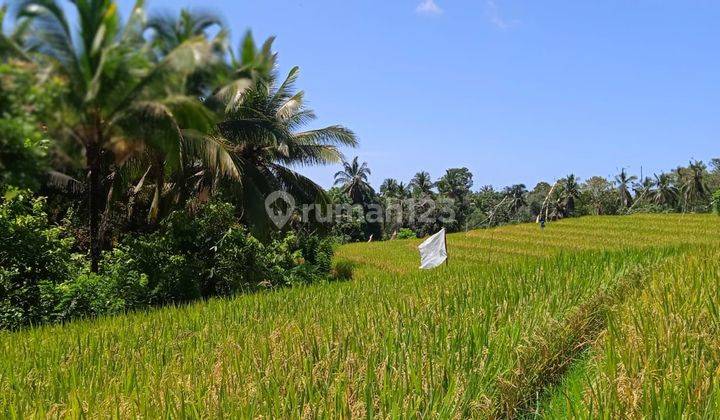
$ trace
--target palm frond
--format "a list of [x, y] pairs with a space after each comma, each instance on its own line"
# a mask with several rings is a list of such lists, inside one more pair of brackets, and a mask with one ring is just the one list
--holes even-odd
[[218, 173], [222, 176], [237, 180], [241, 179], [241, 171], [233, 158], [230, 145], [217, 136], [203, 134], [195, 131], [188, 130], [184, 132], [183, 140], [184, 139], [183, 145], [186, 156], [198, 158], [205, 166]]
[[74, 194], [79, 194], [85, 192], [85, 184], [82, 182], [66, 174], [53, 170], [47, 171], [47, 184], [64, 192], [68, 192]]
[[165, 103], [154, 101], [141, 101], [135, 103], [124, 112], [116, 117], [109, 125], [110, 129], [116, 127], [122, 130], [123, 135], [114, 137], [112, 142], [112, 146], [117, 161], [124, 162], [133, 151], [142, 150], [147, 147], [166, 156], [171, 167], [175, 167], [180, 162], [180, 146], [182, 138], [182, 132], [171, 109]]
[[10, 35], [6, 35], [4, 28], [4, 20], [9, 6], [3, 4], [0, 8], [0, 57], [6, 59], [10, 57], [14, 57], [26, 61], [30, 61], [30, 58], [22, 47], [22, 45], [30, 23], [30, 19], [22, 19], [17, 22], [15, 27]]
[[304, 145], [302, 144], [288, 144], [286, 155], [278, 159], [282, 163], [293, 166], [303, 166], [322, 165], [335, 164], [341, 162], [343, 157], [342, 153], [334, 146], [311, 144]]
[[325, 190], [319, 185], [310, 179], [292, 170], [280, 165], [272, 164], [271, 168], [281, 185], [283, 190], [289, 193], [301, 202], [306, 203], [323, 203], [327, 201], [327, 196]]
[[69, 24], [62, 7], [54, 0], [23, 0], [18, 3], [17, 19], [27, 18], [31, 21], [32, 30], [28, 40], [30, 48], [57, 61], [61, 66], [61, 70], [74, 81], [79, 80], [82, 73], [80, 64], [74, 50], [72, 37]]
[[253, 82], [249, 79], [242, 79], [235, 80], [219, 88], [213, 95], [213, 99], [225, 105], [225, 113], [230, 113], [237, 109], [242, 103], [245, 97], [245, 93], [253, 86]]
[[121, 36], [121, 42], [135, 42], [143, 40], [142, 38], [144, 29], [147, 23], [147, 17], [145, 11], [145, 0], [136, 0]]
[[293, 91], [301, 70], [297, 65], [289, 71], [288, 75], [283, 82], [277, 89], [271, 98], [270, 103], [274, 108], [278, 109], [286, 102], [290, 100], [294, 96]]
[[165, 98], [160, 102], [170, 110], [178, 126], [182, 128], [190, 128], [199, 132], [208, 133], [215, 127], [215, 117], [212, 112], [208, 109], [197, 99], [186, 95], [172, 95]]
[[343, 126], [335, 125], [319, 129], [301, 132], [294, 135], [295, 141], [300, 144], [311, 144], [334, 145], [350, 147], [357, 147], [358, 143], [355, 133]]
[[213, 56], [210, 44], [202, 37], [195, 37], [183, 43], [169, 53], [137, 82], [132, 89], [124, 95], [122, 99], [109, 114], [110, 119], [121, 112], [140, 96], [148, 87], [154, 84], [161, 83], [169, 77], [176, 77], [179, 75], [188, 75], [203, 65], [205, 65], [213, 60]]

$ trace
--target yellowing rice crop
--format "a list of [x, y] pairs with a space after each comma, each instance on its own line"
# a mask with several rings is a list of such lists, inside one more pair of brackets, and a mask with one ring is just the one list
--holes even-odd
[[339, 248], [337, 258], [357, 263], [352, 282], [320, 284], [116, 317], [0, 334], [0, 414], [4, 417], [118, 417], [139, 416], [200, 417], [216, 416], [241, 417], [517, 417], [535, 414], [551, 418], [582, 417], [714, 417], [720, 414], [720, 281], [720, 218], [708, 215], [640, 215], [620, 217], [589, 217], [552, 223], [542, 232], [537, 225], [521, 225], [449, 235], [450, 264], [432, 271], [418, 271], [417, 240], [348, 245]]

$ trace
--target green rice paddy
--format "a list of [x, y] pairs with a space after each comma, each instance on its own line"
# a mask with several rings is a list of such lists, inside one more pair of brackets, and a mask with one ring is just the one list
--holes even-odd
[[493, 418], [504, 417], [673, 417], [710, 418], [720, 415], [720, 274], [720, 217], [708, 215], [636, 215], [617, 217], [588, 217], [551, 223], [543, 231], [536, 225], [520, 225], [448, 235], [449, 264], [431, 271], [418, 271], [417, 240], [345, 245], [338, 250], [336, 258], [356, 263], [352, 281], [310, 285], [121, 316], [0, 334], [0, 417], [195, 417], [346, 418], [369, 417]]

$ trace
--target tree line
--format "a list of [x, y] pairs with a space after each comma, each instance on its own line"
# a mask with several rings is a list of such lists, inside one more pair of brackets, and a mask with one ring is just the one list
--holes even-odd
[[593, 176], [583, 181], [572, 173], [552, 183], [540, 181], [530, 191], [525, 184], [514, 184], [498, 190], [487, 184], [473, 191], [473, 174], [466, 168], [451, 168], [435, 181], [428, 172], [422, 171], [415, 174], [407, 183], [393, 178], [384, 179], [377, 192], [369, 183], [370, 170], [367, 163], [360, 163], [357, 157], [344, 164], [343, 170], [335, 174], [335, 195], [344, 194], [356, 205], [378, 204], [387, 209], [401, 205], [412, 205], [421, 207], [403, 212], [404, 216], [432, 210], [427, 207], [428, 201], [450, 203], [455, 219], [445, 223], [434, 218], [423, 222], [416, 218], [406, 219], [385, 218], [381, 226], [374, 226], [360, 219], [356, 224], [341, 223], [336, 227], [349, 240], [366, 240], [371, 235], [377, 239], [380, 232], [385, 238], [414, 236], [423, 237], [444, 227], [450, 231], [458, 231], [488, 227], [504, 224], [556, 220], [587, 215], [619, 215], [642, 212], [662, 213], [709, 212], [714, 208], [720, 213], [720, 158], [711, 159], [709, 167], [701, 161], [691, 160], [687, 166], [679, 166], [673, 170], [640, 178], [630, 174], [623, 168], [611, 180], [601, 176]]

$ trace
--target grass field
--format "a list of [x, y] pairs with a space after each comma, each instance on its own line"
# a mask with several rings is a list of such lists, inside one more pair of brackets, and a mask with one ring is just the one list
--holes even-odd
[[521, 225], [449, 235], [450, 264], [431, 271], [418, 271], [417, 240], [341, 246], [336, 257], [357, 263], [353, 281], [307, 286], [116, 317], [0, 334], [0, 417], [127, 417], [131, 416], [204, 417], [400, 417], [485, 418], [539, 416], [548, 418], [587, 417], [715, 417], [720, 415], [720, 282], [720, 218], [708, 215], [639, 215], [620, 217], [588, 217], [551, 223], [543, 232], [535, 225]]

